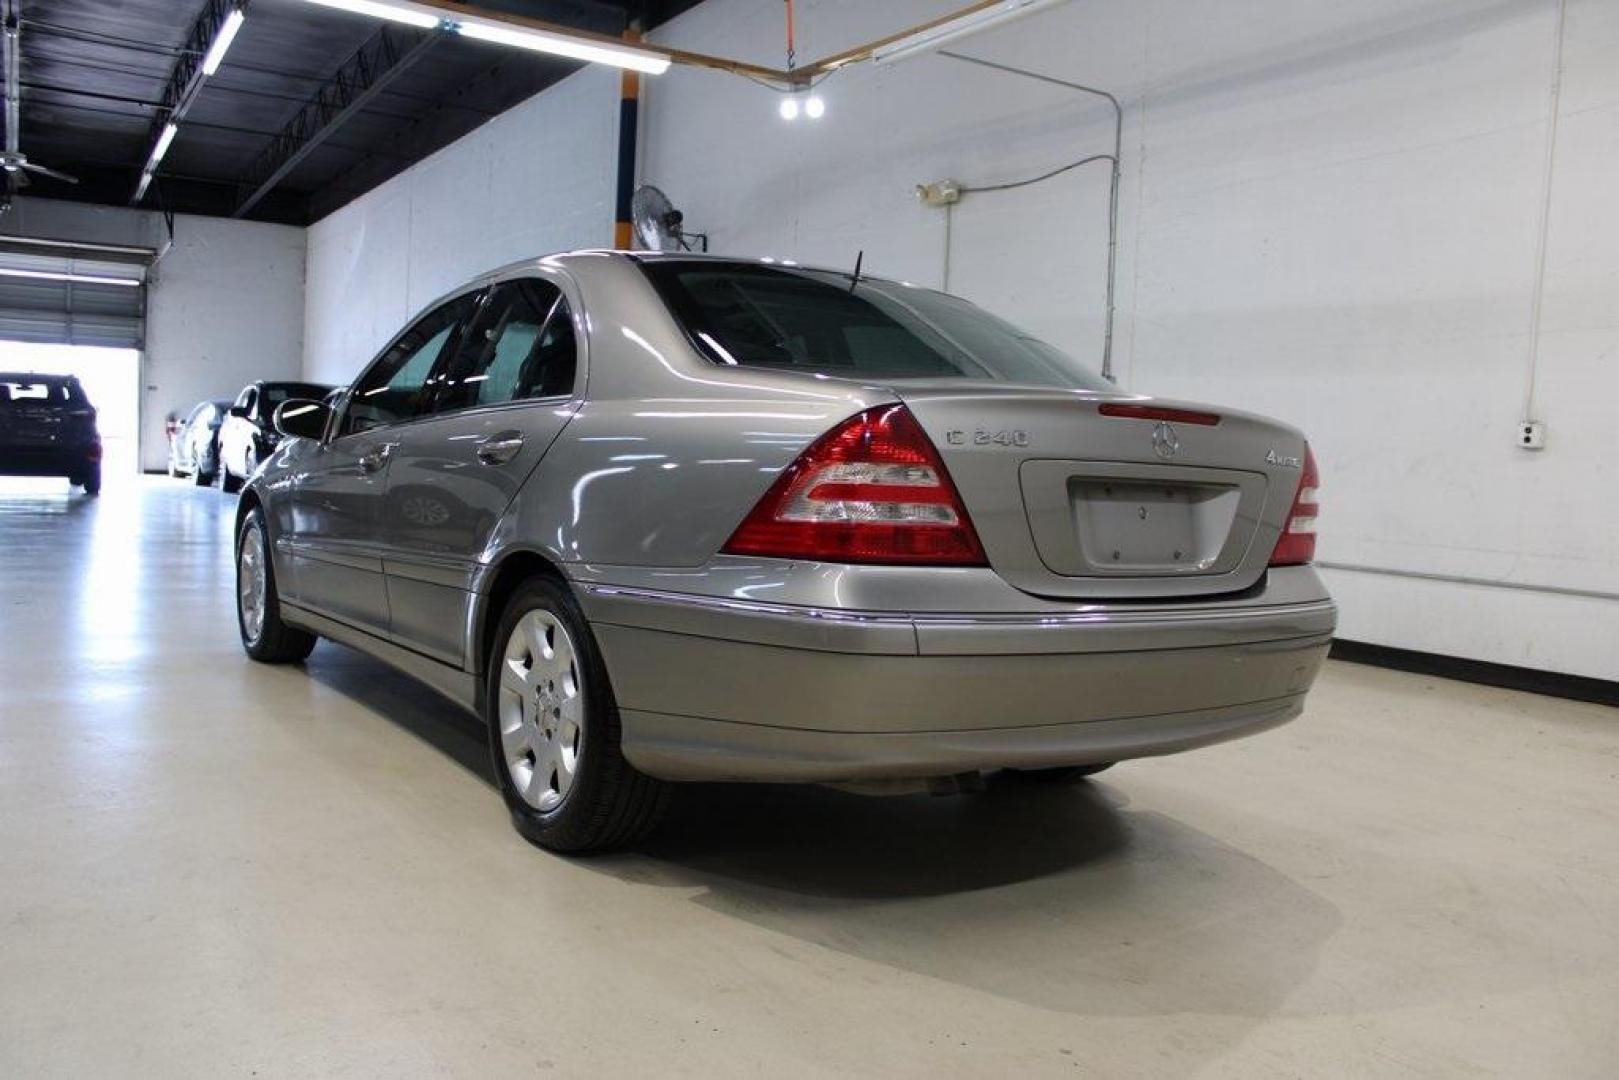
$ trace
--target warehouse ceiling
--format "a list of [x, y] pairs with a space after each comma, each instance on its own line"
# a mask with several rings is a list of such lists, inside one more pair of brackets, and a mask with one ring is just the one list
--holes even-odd
[[[207, 6], [204, 0], [9, 0], [20, 20], [20, 148], [31, 162], [80, 177], [77, 186], [35, 173], [26, 194], [115, 205], [129, 204], [152, 146], [155, 120], [164, 114], [163, 91], [177, 63], [187, 57], [187, 34]], [[385, 23], [297, 0], [252, 0], [246, 21], [218, 72], [202, 84], [143, 204], [181, 213], [232, 215], [262, 185], [276, 136], [361, 49], [376, 50]], [[325, 215], [579, 68], [575, 62], [439, 34], [442, 39], [423, 51], [267, 190], [242, 216], [302, 225]], [[634, 20], [649, 29], [690, 7], [698, 0], [471, 0], [472, 6], [541, 19], [583, 30], [619, 34]], [[401, 56], [413, 45], [409, 30], [395, 27], [386, 47]]]

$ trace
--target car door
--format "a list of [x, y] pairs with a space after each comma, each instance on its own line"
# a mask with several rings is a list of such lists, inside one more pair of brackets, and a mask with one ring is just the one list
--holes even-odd
[[238, 475], [242, 475], [243, 463], [252, 428], [251, 413], [257, 398], [257, 386], [250, 385], [242, 390], [222, 421], [220, 440], [220, 457], [222, 467], [225, 462], [231, 462]]
[[293, 602], [384, 637], [388, 632], [389, 612], [382, 560], [382, 505], [391, 458], [403, 431], [423, 412], [442, 364], [452, 355], [466, 321], [476, 309], [480, 294], [474, 291], [437, 306], [403, 332], [356, 381], [330, 425], [326, 439], [308, 452], [294, 475], [290, 537]]
[[577, 408], [583, 374], [574, 312], [557, 281], [534, 276], [494, 284], [435, 392], [431, 414], [399, 433], [390, 464], [384, 513], [384, 566], [395, 642], [452, 663], [463, 663], [466, 621], [472, 598], [472, 579], [496, 525], [523, 484]]

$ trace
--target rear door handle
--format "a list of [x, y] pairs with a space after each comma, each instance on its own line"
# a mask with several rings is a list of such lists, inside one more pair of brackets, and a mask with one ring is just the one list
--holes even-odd
[[357, 460], [358, 466], [363, 473], [375, 473], [384, 467], [396, 445], [392, 443], [382, 443], [360, 456]]
[[497, 433], [479, 441], [476, 452], [478, 460], [483, 464], [493, 466], [504, 465], [517, 456], [524, 444], [523, 433], [512, 431]]

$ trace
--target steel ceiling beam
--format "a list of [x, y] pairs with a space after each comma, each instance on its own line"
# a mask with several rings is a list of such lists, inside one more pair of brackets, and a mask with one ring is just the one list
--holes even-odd
[[386, 25], [351, 56], [261, 151], [240, 186], [247, 191], [231, 216], [243, 217], [313, 151], [379, 95], [392, 82], [447, 36], [439, 30], [415, 31]]
[[[194, 20], [166, 80], [161, 98], [161, 106], [153, 119], [147, 145], [149, 163], [166, 124], [179, 122], [194, 102], [206, 77], [202, 69], [204, 58], [218, 37], [228, 15], [234, 9], [246, 10], [249, 0], [206, 0], [202, 10]], [[146, 191], [145, 184], [140, 184], [130, 199], [131, 206], [137, 204]]]

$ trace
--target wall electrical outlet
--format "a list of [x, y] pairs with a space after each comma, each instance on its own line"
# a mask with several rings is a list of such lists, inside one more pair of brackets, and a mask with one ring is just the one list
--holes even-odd
[[960, 201], [962, 194], [960, 182], [946, 179], [927, 184], [919, 184], [916, 188], [918, 198], [925, 205], [933, 207], [944, 207], [952, 205]]
[[1546, 425], [1543, 421], [1525, 420], [1519, 425], [1517, 443], [1524, 450], [1544, 450], [1546, 437]]

